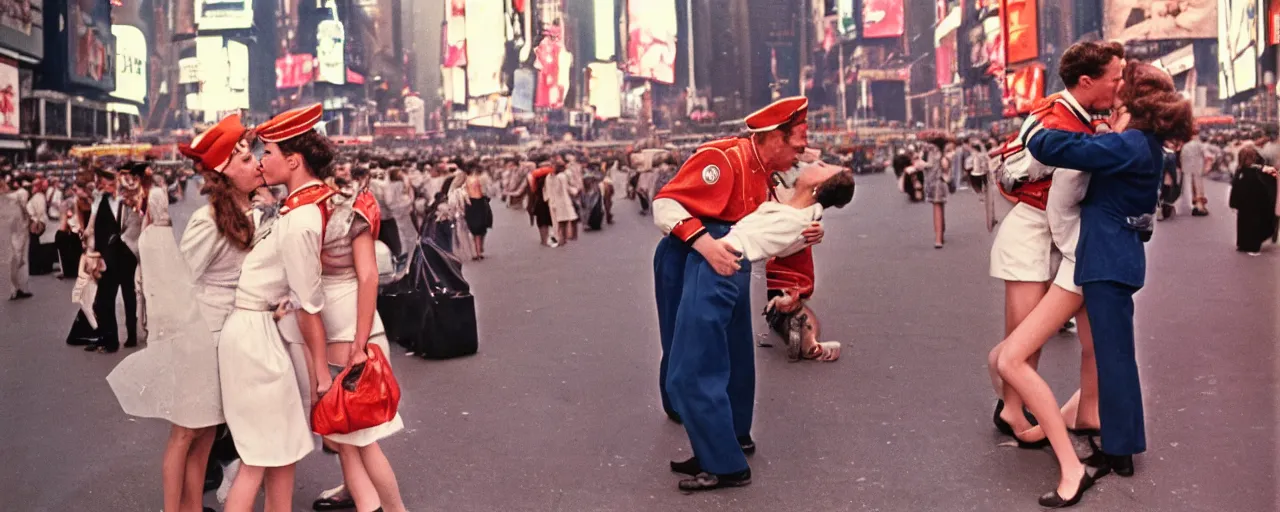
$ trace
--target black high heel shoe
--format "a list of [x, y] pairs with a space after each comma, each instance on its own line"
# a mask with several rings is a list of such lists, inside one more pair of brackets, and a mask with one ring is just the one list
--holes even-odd
[[1056, 489], [1040, 497], [1038, 501], [1041, 506], [1048, 508], [1063, 508], [1072, 506], [1079, 503], [1083, 495], [1095, 483], [1095, 478], [1089, 474], [1089, 468], [1087, 465], [1084, 470], [1078, 486], [1077, 491], [1071, 499], [1065, 499], [1058, 494]]
[[[1004, 408], [1004, 401], [999, 398], [993, 416], [993, 421], [998, 431], [1005, 435], [1017, 438], [1010, 424], [1003, 420], [1000, 415]], [[1023, 412], [1024, 416], [1032, 426], [1038, 426], [1038, 422], [1032, 414], [1024, 407]]]

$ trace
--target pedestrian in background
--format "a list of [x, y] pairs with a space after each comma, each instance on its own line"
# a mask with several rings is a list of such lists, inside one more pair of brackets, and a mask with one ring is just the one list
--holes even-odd
[[1237, 250], [1255, 256], [1260, 253], [1263, 242], [1275, 234], [1275, 217], [1277, 185], [1275, 177], [1263, 171], [1262, 158], [1256, 149], [1247, 146], [1239, 152], [1240, 165], [1232, 180], [1229, 205], [1237, 214], [1236, 226]]
[[950, 159], [944, 155], [945, 149], [951, 146], [948, 134], [941, 132], [927, 132], [918, 136], [924, 145], [915, 165], [922, 173], [924, 196], [927, 201], [932, 204], [935, 239], [934, 247], [941, 250], [945, 241], [945, 206], [951, 189], [955, 186], [952, 180], [953, 170]]

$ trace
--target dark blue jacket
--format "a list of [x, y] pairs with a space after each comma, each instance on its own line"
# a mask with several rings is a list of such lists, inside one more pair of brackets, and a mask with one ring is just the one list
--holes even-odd
[[1038, 161], [1049, 166], [1070, 168], [1090, 173], [1091, 179], [1086, 196], [1081, 205], [1081, 230], [1077, 252], [1076, 283], [1080, 285], [1093, 282], [1112, 281], [1139, 288], [1144, 285], [1146, 264], [1144, 247], [1139, 232], [1130, 226], [1129, 219], [1151, 214], [1156, 211], [1163, 166], [1162, 142], [1151, 133], [1131, 129], [1120, 133], [1093, 135], [1053, 130], [1043, 130], [1033, 136], [1026, 147]]

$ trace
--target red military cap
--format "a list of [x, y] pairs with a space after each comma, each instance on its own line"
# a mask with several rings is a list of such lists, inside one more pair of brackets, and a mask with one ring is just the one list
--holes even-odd
[[805, 122], [807, 118], [808, 98], [801, 96], [796, 96], [778, 100], [767, 106], [747, 116], [744, 120], [749, 132], [756, 133], [770, 131], [787, 124], [796, 124]]
[[184, 155], [200, 163], [206, 169], [220, 171], [230, 161], [237, 145], [247, 130], [242, 124], [240, 114], [233, 114], [223, 119], [213, 127], [195, 137], [190, 144], [179, 144], [179, 151]]
[[312, 129], [320, 122], [323, 112], [322, 105], [318, 103], [307, 107], [303, 107], [287, 111], [258, 126], [256, 130], [258, 136], [264, 143], [278, 143], [301, 135]]

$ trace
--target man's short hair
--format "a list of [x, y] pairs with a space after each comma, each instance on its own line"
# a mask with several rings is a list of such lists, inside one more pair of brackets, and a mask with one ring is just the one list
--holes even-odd
[[1108, 65], [1115, 59], [1125, 59], [1125, 53], [1123, 45], [1118, 42], [1088, 41], [1074, 44], [1063, 53], [1059, 67], [1059, 74], [1063, 81], [1065, 86], [1069, 88], [1074, 87], [1078, 84], [1081, 77], [1086, 76], [1096, 79], [1100, 78], [1105, 72]]
[[852, 171], [844, 169], [830, 177], [819, 185], [815, 192], [815, 200], [825, 208], [841, 208], [850, 203], [854, 195], [855, 187]]

